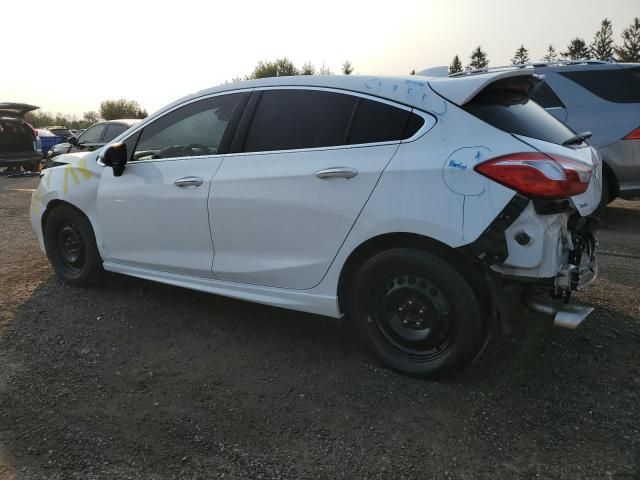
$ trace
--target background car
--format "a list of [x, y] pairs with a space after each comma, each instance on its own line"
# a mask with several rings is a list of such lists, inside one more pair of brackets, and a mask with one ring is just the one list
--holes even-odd
[[61, 140], [61, 141], [65, 141], [69, 139], [73, 134], [73, 133], [69, 128], [61, 126], [52, 126], [50, 127], [45, 127], [45, 129], [52, 133], [62, 139]]
[[599, 150], [604, 162], [603, 206], [617, 197], [630, 198], [640, 195], [640, 64], [619, 64], [591, 61], [575, 64], [535, 66], [535, 72], [545, 75], [545, 80], [533, 94], [532, 99], [540, 104], [548, 111], [576, 131], [591, 131], [593, 135], [589, 142]]
[[25, 113], [38, 109], [39, 107], [32, 105], [21, 103], [14, 103], [4, 102], [0, 104], [0, 167], [8, 167], [12, 170], [21, 166], [26, 170], [32, 171], [38, 168], [42, 158], [42, 154], [38, 148], [37, 131], [29, 124], [24, 119]]
[[44, 157], [46, 157], [50, 149], [55, 145], [61, 142], [61, 138], [49, 131], [45, 129], [37, 129], [38, 138], [40, 141], [40, 149]]
[[80, 151], [91, 151], [100, 148], [131, 127], [141, 121], [138, 119], [120, 119], [100, 122], [93, 125], [87, 129], [77, 138], [72, 136], [65, 141], [56, 145], [49, 151], [48, 158], [53, 158], [62, 154]]

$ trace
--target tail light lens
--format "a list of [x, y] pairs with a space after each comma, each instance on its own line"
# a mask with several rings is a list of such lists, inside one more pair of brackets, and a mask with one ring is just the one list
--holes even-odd
[[640, 140], [640, 128], [637, 128], [631, 132], [622, 139], [626, 140]]
[[535, 152], [525, 152], [498, 157], [479, 164], [474, 168], [477, 172], [491, 179], [528, 197], [553, 198], [565, 198], [583, 193], [587, 190], [592, 172], [592, 167], [572, 159], [558, 155]]

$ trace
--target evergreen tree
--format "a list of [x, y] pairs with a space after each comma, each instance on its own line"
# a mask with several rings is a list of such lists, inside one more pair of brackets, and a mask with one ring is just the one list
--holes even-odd
[[519, 65], [529, 63], [530, 59], [528, 50], [527, 50], [522, 43], [518, 49], [516, 49], [515, 54], [511, 61], [513, 65]]
[[577, 37], [570, 41], [567, 47], [567, 51], [562, 53], [563, 58], [569, 60], [578, 60], [587, 59], [589, 56], [589, 50], [584, 40]]
[[470, 57], [470, 62], [468, 66], [467, 65], [467, 70], [483, 69], [488, 67], [489, 63], [488, 58], [486, 52], [482, 50], [481, 46], [477, 46], [473, 51]]
[[412, 69], [409, 74], [410, 75], [415, 75], [416, 73], [415, 69]]
[[636, 17], [630, 26], [622, 32], [623, 43], [621, 47], [616, 48], [616, 53], [617, 57], [620, 62], [625, 62], [640, 63], [640, 18]]
[[347, 60], [343, 63], [342, 68], [342, 73], [345, 75], [350, 75], [353, 71], [353, 67], [350, 61], [348, 60]]
[[462, 72], [463, 70], [463, 66], [461, 61], [458, 55], [456, 54], [453, 59], [449, 67], [449, 74], [453, 74], [455, 73]]
[[611, 61], [614, 56], [614, 46], [612, 26], [611, 21], [605, 18], [602, 22], [600, 28], [596, 33], [590, 47], [590, 53], [592, 58], [604, 61]]
[[315, 73], [315, 67], [310, 63], [312, 62], [306, 62], [302, 67], [300, 71], [301, 76], [302, 75], [314, 75]]
[[543, 58], [544, 61], [549, 62], [553, 62], [557, 60], [558, 56], [556, 49], [550, 44], [548, 47], [547, 52]]

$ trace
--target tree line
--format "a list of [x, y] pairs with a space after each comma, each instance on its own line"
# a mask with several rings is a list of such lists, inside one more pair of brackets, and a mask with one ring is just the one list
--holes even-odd
[[99, 111], [92, 111], [84, 112], [80, 119], [75, 116], [69, 117], [60, 113], [54, 114], [37, 110], [26, 114], [25, 119], [35, 128], [41, 128], [51, 126], [63, 126], [72, 129], [80, 129], [87, 128], [93, 124], [101, 120], [108, 120], [130, 118], [145, 118], [148, 114], [146, 110], [140, 107], [138, 101], [123, 99], [116, 100], [106, 100], [100, 103]]
[[[243, 77], [234, 77], [230, 82], [237, 82], [245, 80], [283, 76], [308, 75], [333, 75], [334, 73], [330, 68], [323, 63], [320, 67], [316, 68], [311, 62], [304, 63], [301, 67], [297, 67], [292, 61], [285, 57], [270, 61], [259, 61], [257, 65], [253, 69], [252, 73]], [[353, 73], [354, 69], [353, 65], [349, 60], [345, 60], [341, 67], [341, 73], [345, 75], [349, 75]]]
[[[592, 59], [610, 62], [627, 62], [636, 63], [640, 62], [640, 18], [636, 17], [628, 28], [621, 33], [621, 43], [616, 45], [613, 36], [612, 22], [605, 17], [589, 45], [582, 37], [576, 37], [569, 42], [565, 51], [559, 53], [551, 43], [542, 59], [546, 62], [563, 61], [572, 61]], [[459, 55], [455, 55], [449, 67], [449, 73], [457, 73], [466, 70], [484, 69], [490, 65], [487, 52], [483, 50], [481, 46], [477, 46], [471, 53], [468, 65], [464, 68]], [[527, 64], [531, 61], [529, 50], [522, 44], [515, 51], [511, 61], [513, 65]]]

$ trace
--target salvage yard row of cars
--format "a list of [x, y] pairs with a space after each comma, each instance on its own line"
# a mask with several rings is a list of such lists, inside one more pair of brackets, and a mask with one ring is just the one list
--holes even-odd
[[61, 154], [79, 151], [91, 151], [102, 147], [139, 121], [135, 119], [124, 119], [98, 122], [87, 129], [73, 130], [60, 126], [55, 126], [39, 129], [33, 128], [25, 119], [26, 113], [37, 109], [37, 106], [21, 103], [0, 102], [0, 167], [9, 167], [16, 170], [21, 167], [26, 171], [38, 171], [42, 166], [42, 162], [47, 159], [51, 159]]
[[[449, 76], [421, 75], [402, 77], [337, 76], [278, 77], [223, 85], [182, 98], [131, 127], [99, 149], [56, 156], [56, 166], [45, 169], [31, 202], [31, 224], [58, 277], [72, 285], [86, 285], [98, 281], [105, 270], [188, 288], [333, 317], [349, 317], [371, 354], [386, 366], [405, 373], [432, 377], [463, 368], [482, 352], [492, 322], [512, 309], [527, 308], [553, 318], [557, 326], [575, 328], [593, 309], [570, 302], [572, 291], [587, 287], [597, 277], [597, 211], [615, 194], [631, 196], [639, 192], [640, 77], [637, 65], [616, 65], [579, 62], [572, 64], [499, 68]], [[599, 83], [610, 69], [619, 80], [615, 96], [605, 96]], [[586, 80], [575, 72], [594, 71], [596, 80]]]

